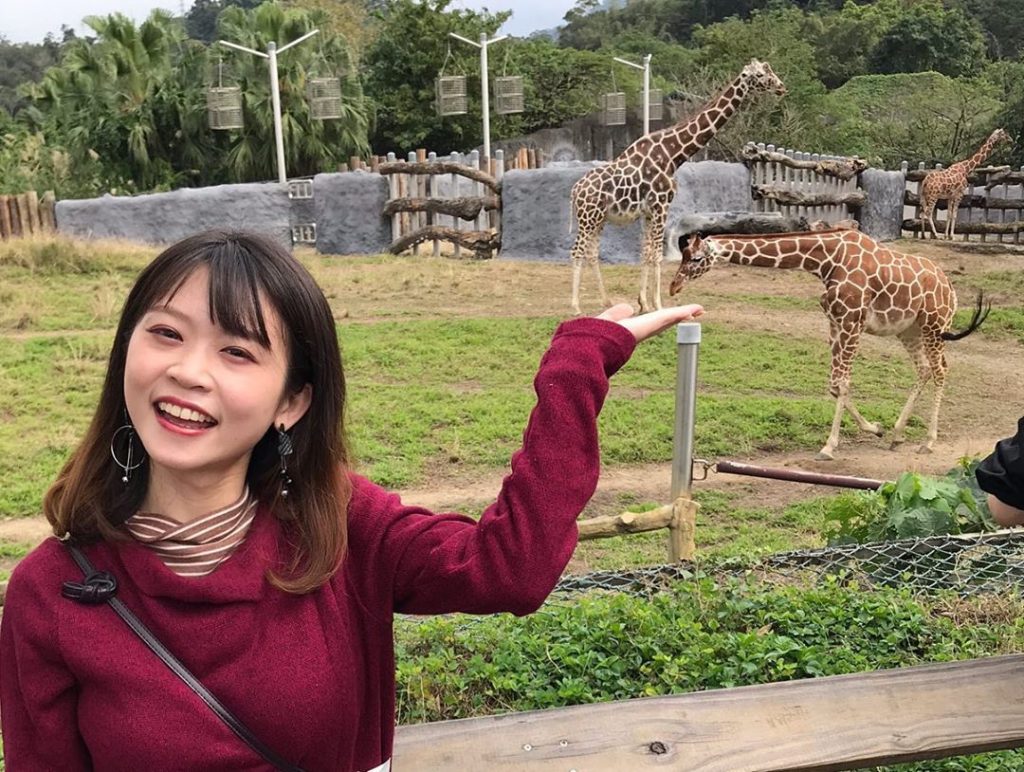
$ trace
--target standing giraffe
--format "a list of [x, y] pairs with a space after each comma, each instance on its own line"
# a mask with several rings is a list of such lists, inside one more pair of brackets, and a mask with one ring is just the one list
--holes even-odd
[[826, 285], [820, 303], [829, 321], [832, 358], [829, 391], [838, 400], [830, 434], [818, 457], [832, 460], [838, 441], [843, 410], [848, 410], [861, 429], [882, 436], [882, 427], [863, 418], [850, 399], [851, 367], [863, 333], [897, 337], [909, 353], [918, 375], [893, 430], [893, 447], [903, 441], [903, 434], [916, 400], [930, 378], [935, 380], [935, 391], [927, 439], [920, 452], [931, 452], [936, 440], [939, 410], [947, 372], [944, 342], [964, 338], [979, 327], [987, 315], [980, 293], [971, 323], [962, 331], [949, 330], [958, 304], [955, 291], [941, 269], [928, 259], [890, 251], [859, 231], [845, 230], [748, 236], [692, 236], [683, 251], [681, 264], [669, 288], [673, 296], [689, 281], [705, 274], [719, 259], [738, 264], [788, 269], [798, 268], [815, 275]]
[[676, 191], [675, 173], [681, 164], [706, 145], [728, 120], [751, 91], [759, 90], [785, 94], [785, 87], [768, 64], [753, 59], [733, 81], [694, 118], [646, 135], [635, 141], [615, 160], [604, 166], [593, 169], [575, 183], [571, 191], [571, 207], [577, 230], [571, 253], [573, 272], [571, 305], [574, 313], [580, 315], [579, 294], [582, 265], [584, 261], [593, 266], [602, 303], [607, 307], [610, 303], [604, 287], [599, 264], [599, 245], [602, 229], [607, 221], [624, 224], [643, 216], [642, 262], [639, 300], [641, 311], [651, 310], [646, 297], [649, 271], [654, 266], [654, 308], [662, 308], [660, 266], [663, 256], [663, 242], [667, 213]]
[[948, 200], [945, 234], [949, 241], [953, 239], [959, 204], [964, 195], [968, 176], [991, 152], [995, 145], [1000, 141], [1010, 142], [1012, 138], [1001, 128], [997, 128], [985, 141], [974, 155], [969, 158], [953, 164], [947, 168], [929, 171], [923, 179], [921, 190], [921, 214], [922, 222], [927, 221], [935, 238], [938, 238], [933, 217], [934, 210], [938, 200], [943, 199]]

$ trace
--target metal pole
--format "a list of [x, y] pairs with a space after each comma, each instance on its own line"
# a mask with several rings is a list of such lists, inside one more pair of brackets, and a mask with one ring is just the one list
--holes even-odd
[[677, 324], [677, 374], [671, 493], [673, 502], [682, 496], [689, 497], [692, 485], [692, 463], [693, 457], [698, 355], [701, 338], [701, 324], [694, 322]]
[[489, 97], [488, 62], [488, 42], [486, 33], [480, 33], [481, 95], [481, 105], [483, 121], [483, 131], [484, 167], [489, 173], [489, 160], [491, 155], [490, 142]]
[[651, 54], [647, 54], [643, 60], [643, 102], [644, 106], [643, 115], [643, 132], [645, 136], [650, 132], [650, 68]]
[[287, 183], [285, 164], [280, 98], [278, 75], [276, 42], [270, 41], [267, 48], [270, 76], [275, 138], [278, 176], [278, 182]]

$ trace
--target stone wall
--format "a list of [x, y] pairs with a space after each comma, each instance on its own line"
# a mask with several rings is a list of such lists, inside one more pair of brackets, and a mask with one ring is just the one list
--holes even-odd
[[382, 215], [388, 196], [388, 180], [384, 175], [358, 171], [315, 175], [313, 180], [314, 204], [317, 227], [317, 251], [326, 254], [346, 255], [357, 254], [376, 254], [385, 251], [391, 242], [391, 229], [389, 220]]
[[63, 200], [56, 203], [57, 232], [72, 236], [102, 238], [122, 238], [154, 244], [168, 244], [207, 228], [242, 228], [267, 234], [285, 245], [291, 246], [290, 217], [290, 202], [286, 186], [275, 183], [254, 183], [180, 189], [176, 191], [127, 197], [105, 195], [96, 199]]

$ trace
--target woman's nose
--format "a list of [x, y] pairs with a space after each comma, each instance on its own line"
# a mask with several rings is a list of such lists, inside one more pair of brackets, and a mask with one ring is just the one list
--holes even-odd
[[211, 377], [207, 352], [200, 347], [184, 347], [180, 350], [180, 354], [167, 370], [169, 376], [183, 387], [191, 389], [198, 388], [209, 388], [211, 381]]

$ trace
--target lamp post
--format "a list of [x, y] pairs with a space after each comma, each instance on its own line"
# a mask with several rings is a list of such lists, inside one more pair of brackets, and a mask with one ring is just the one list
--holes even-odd
[[639, 65], [635, 63], [618, 57], [614, 57], [615, 61], [643, 71], [643, 131], [644, 135], [648, 134], [650, 129], [650, 62], [653, 55], [647, 54], [643, 60], [643, 64]]
[[278, 55], [317, 34], [319, 30], [315, 29], [308, 33], [278, 49], [274, 41], [268, 42], [266, 54], [225, 40], [219, 40], [220, 44], [267, 59], [269, 68], [274, 124], [278, 178], [279, 183], [287, 183], [284, 150], [277, 57]]
[[454, 33], [449, 32], [450, 36], [480, 49], [481, 85], [481, 105], [483, 125], [484, 157], [490, 160], [490, 133], [489, 100], [488, 57], [487, 49], [489, 45], [507, 39], [507, 35], [489, 39], [486, 33], [481, 33], [479, 43]]

